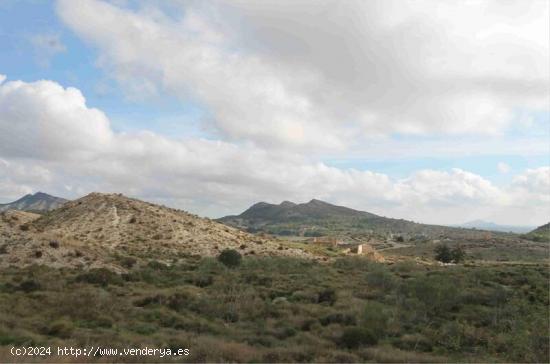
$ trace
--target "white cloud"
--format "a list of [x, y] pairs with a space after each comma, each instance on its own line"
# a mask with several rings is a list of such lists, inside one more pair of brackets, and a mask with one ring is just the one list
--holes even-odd
[[96, 109], [86, 108], [84, 97], [79, 90], [71, 87], [65, 88], [52, 81], [39, 81], [32, 83], [28, 83], [20, 81], [11, 81], [0, 84], [0, 132], [2, 139], [0, 146], [0, 154], [9, 157], [27, 157], [46, 160], [55, 159], [79, 159], [90, 157], [96, 152], [105, 149], [110, 143], [113, 136], [107, 118], [104, 113]]
[[5, 202], [10, 202], [28, 193], [32, 193], [35, 186], [47, 186], [52, 179], [52, 175], [50, 171], [43, 167], [32, 164], [18, 163], [10, 162], [1, 158], [0, 159], [0, 199], [1, 197], [0, 203]]
[[416, 173], [411, 177], [399, 182], [398, 187], [404, 199], [410, 204], [431, 205], [464, 205], [473, 203], [482, 205], [494, 203], [500, 199], [501, 191], [497, 188], [489, 181], [478, 175], [459, 169], [454, 169], [450, 172], [427, 170], [420, 171]]
[[351, 148], [366, 142], [368, 136], [392, 133], [432, 134], [445, 133], [493, 134], [502, 132], [512, 122], [515, 110], [548, 109], [549, 82], [548, 29], [549, 6], [547, 1], [470, 2], [410, 1], [295, 1], [291, 4], [278, 1], [182, 2], [183, 16], [163, 14], [161, 10], [132, 11], [99, 1], [82, 1], [77, 8], [71, 1], [63, 0], [58, 3], [58, 12], [63, 21], [79, 35], [97, 46], [100, 51], [99, 64], [131, 93], [143, 97], [160, 91], [198, 100], [211, 112], [213, 123], [226, 139], [251, 141], [261, 146], [282, 145], [286, 147]]
[[503, 162], [499, 162], [498, 164], [497, 162], [497, 168], [499, 172], [503, 174], [507, 174], [510, 170], [510, 166], [507, 164]]
[[523, 173], [515, 177], [510, 188], [510, 193], [517, 195], [516, 200], [520, 203], [526, 203], [536, 205], [543, 205], [550, 209], [550, 167], [546, 166], [547, 167], [541, 167], [534, 169], [528, 169]]
[[458, 169], [447, 171], [422, 170], [398, 181], [382, 173], [335, 168], [295, 153], [260, 149], [255, 146], [199, 139], [175, 140], [151, 132], [117, 133], [112, 130], [108, 119], [101, 111], [87, 107], [84, 97], [78, 89], [63, 87], [52, 81], [23, 82], [11, 81], [0, 85], [0, 193], [7, 197], [38, 190], [44, 190], [73, 198], [94, 190], [120, 192], [150, 200], [164, 202], [195, 212], [212, 216], [238, 212], [258, 200], [278, 202], [284, 199], [303, 201], [318, 198], [381, 214], [429, 222], [450, 223], [463, 220], [464, 211], [484, 213], [512, 208], [514, 212], [508, 219], [522, 219], [535, 209], [538, 218], [545, 219], [547, 215], [541, 214], [545, 207], [532, 200], [549, 201], [548, 167], [527, 171], [515, 179], [513, 184], [501, 189], [479, 175]]

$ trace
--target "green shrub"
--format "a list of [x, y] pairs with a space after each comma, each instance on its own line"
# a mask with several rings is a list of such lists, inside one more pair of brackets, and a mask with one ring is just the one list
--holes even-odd
[[464, 260], [465, 256], [465, 252], [464, 251], [460, 246], [456, 246], [451, 252], [452, 261], [455, 263], [458, 263]]
[[36, 291], [41, 289], [41, 285], [37, 282], [36, 281], [31, 279], [32, 280], [26, 280], [20, 283], [18, 287], [19, 290], [26, 292], [31, 292]]
[[34, 341], [30, 338], [22, 336], [16, 335], [10, 332], [11, 333], [0, 331], [0, 344], [1, 346], [8, 345], [18, 345], [16, 346], [27, 344], [32, 344], [33, 342]]
[[357, 256], [345, 256], [347, 257], [342, 257], [335, 260], [334, 265], [335, 268], [347, 271], [357, 271], [366, 270], [373, 266], [379, 265], [363, 257]]
[[218, 259], [221, 263], [230, 268], [234, 268], [240, 265], [242, 260], [242, 255], [237, 251], [233, 249], [227, 249], [223, 251], [222, 251], [218, 257]]
[[123, 283], [123, 279], [117, 274], [105, 268], [96, 268], [81, 274], [76, 277], [76, 282], [83, 282], [92, 284], [96, 284], [102, 286], [106, 286], [110, 284], [116, 285], [120, 285]]
[[198, 266], [194, 269], [201, 274], [222, 274], [225, 270], [225, 266], [221, 263], [219, 259], [212, 257], [204, 257], [199, 261]]
[[395, 285], [395, 278], [393, 274], [384, 266], [373, 266], [373, 270], [367, 273], [367, 282], [370, 287], [376, 288], [381, 290], [385, 292], [391, 290]]
[[304, 331], [308, 331], [312, 330], [312, 329], [316, 323], [316, 320], [310, 319], [305, 319], [300, 325], [300, 330]]
[[320, 303], [327, 303], [332, 306], [335, 302], [337, 298], [336, 292], [333, 288], [329, 288], [327, 289], [322, 290], [324, 291], [319, 292], [317, 302]]
[[349, 349], [354, 349], [364, 345], [375, 345], [378, 341], [375, 335], [373, 335], [372, 331], [366, 328], [358, 327], [351, 327], [346, 329], [345, 329], [342, 335], [339, 339], [339, 345]]
[[163, 304], [168, 301], [166, 296], [162, 295], [156, 295], [154, 296], [148, 296], [135, 301], [133, 302], [134, 306], [140, 307], [144, 307], [152, 305], [159, 305]]
[[406, 334], [393, 342], [393, 346], [403, 350], [412, 351], [417, 351], [428, 352], [432, 351], [433, 347], [433, 343], [427, 338], [421, 334]]
[[292, 293], [290, 297], [290, 301], [295, 302], [312, 303], [316, 303], [318, 299], [318, 295], [313, 291], [304, 291], [300, 290]]
[[155, 325], [148, 323], [147, 323], [140, 322], [133, 325], [132, 325], [131, 329], [135, 332], [142, 335], [151, 335], [157, 331], [158, 327]]
[[233, 323], [238, 322], [240, 317], [238, 312], [228, 309], [227, 311], [222, 314], [222, 319], [227, 322]]
[[380, 339], [385, 335], [388, 324], [389, 319], [389, 315], [387, 307], [383, 304], [375, 301], [367, 301], [363, 312], [363, 316], [361, 320], [362, 325], [370, 330], [372, 334], [376, 339]]
[[132, 268], [137, 262], [138, 261], [134, 258], [129, 256], [120, 256], [119, 255], [118, 260], [120, 263], [120, 265], [128, 269]]
[[99, 316], [92, 320], [87, 322], [87, 323], [86, 327], [91, 328], [110, 328], [114, 325], [113, 319], [107, 316], [101, 315], [99, 315]]
[[295, 336], [297, 332], [297, 330], [292, 327], [283, 327], [275, 331], [274, 335], [277, 339], [282, 340]]
[[168, 297], [167, 302], [167, 306], [172, 309], [176, 311], [182, 310], [189, 302], [190, 298], [188, 294], [179, 292]]
[[307, 231], [304, 233], [304, 237], [321, 237], [325, 235], [322, 231], [317, 231], [313, 230], [315, 231]]
[[53, 240], [49, 242], [49, 246], [55, 249], [59, 248], [60, 244], [59, 241], [55, 240]]
[[443, 244], [444, 245], [439, 245], [434, 249], [435, 255], [435, 259], [444, 263], [449, 263], [453, 260], [453, 256], [450, 249], [447, 245]]
[[167, 265], [161, 262], [154, 260], [152, 260], [148, 262], [147, 267], [157, 271], [165, 270], [169, 268]]
[[203, 274], [199, 274], [194, 277], [192, 281], [193, 284], [198, 287], [206, 287], [212, 285], [214, 281], [214, 279], [212, 275]]
[[45, 329], [45, 334], [51, 336], [55, 336], [61, 338], [70, 338], [73, 331], [73, 327], [72, 323], [66, 320], [62, 319], [61, 320], [57, 320], [49, 324]]
[[337, 313], [333, 313], [323, 317], [318, 321], [324, 326], [328, 326], [327, 325], [335, 323], [340, 324], [344, 326], [349, 326], [354, 325], [358, 322], [357, 321], [355, 316], [351, 314]]
[[435, 255], [436, 260], [440, 261], [444, 263], [448, 263], [452, 262], [457, 263], [461, 262], [465, 258], [465, 253], [461, 247], [457, 246], [451, 250], [447, 245], [443, 244], [438, 246], [434, 249]]
[[461, 281], [445, 276], [433, 275], [435, 276], [427, 276], [415, 279], [407, 282], [404, 288], [412, 298], [416, 298], [422, 303], [427, 315], [434, 316], [447, 312], [460, 305], [460, 297], [459, 290], [461, 286]]

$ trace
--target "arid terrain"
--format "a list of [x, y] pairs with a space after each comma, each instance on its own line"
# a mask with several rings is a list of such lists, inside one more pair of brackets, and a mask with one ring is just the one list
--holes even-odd
[[550, 363], [550, 0], [171, 0], [0, 0], [0, 363]]
[[216, 256], [225, 249], [236, 249], [244, 255], [274, 255], [313, 258], [311, 254], [287, 246], [283, 247], [277, 242], [247, 233], [225, 225], [181, 211], [125, 197], [119, 194], [108, 194], [92, 193], [78, 200], [67, 202], [60, 207], [42, 215], [21, 211], [9, 210], [0, 214], [0, 246], [4, 254], [0, 256], [0, 266], [44, 264], [55, 267], [82, 267], [86, 268], [105, 267], [122, 270], [129, 261], [140, 262], [155, 259], [171, 264], [186, 256]]
[[[93, 193], [39, 214], [11, 209], [0, 213], [0, 361], [13, 361], [9, 347], [31, 345], [118, 348], [130, 347], [189, 348], [190, 356], [162, 358], [171, 362], [426, 362], [481, 361], [494, 362], [548, 362], [548, 332], [541, 323], [548, 319], [548, 243], [541, 240], [545, 227], [525, 236], [474, 231], [457, 237], [455, 229], [437, 228], [438, 236], [416, 236], [399, 230], [389, 234], [385, 223], [381, 231], [343, 234], [341, 228], [324, 236], [300, 236], [251, 233], [182, 211], [114, 194]], [[301, 220], [319, 225], [319, 206], [332, 212], [331, 219], [342, 219], [339, 213], [349, 216], [348, 210], [317, 203], [313, 213], [306, 208]], [[460, 261], [441, 263], [441, 247], [461, 252]], [[46, 360], [82, 362], [82, 357], [54, 355]], [[123, 361], [156, 361], [157, 357], [124, 357]], [[113, 358], [92, 356], [84, 361], [109, 361]], [[230, 252], [239, 259], [222, 259], [223, 252]], [[264, 216], [264, 224], [275, 223]]]

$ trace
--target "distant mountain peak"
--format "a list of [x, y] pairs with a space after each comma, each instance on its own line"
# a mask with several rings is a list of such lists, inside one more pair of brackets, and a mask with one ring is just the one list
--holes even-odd
[[277, 205], [263, 202], [256, 203], [239, 215], [222, 217], [219, 221], [237, 226], [243, 223], [247, 226], [252, 226], [275, 223], [294, 223], [297, 221], [305, 221], [329, 219], [340, 219], [352, 217], [371, 218], [375, 218], [379, 216], [367, 212], [359, 211], [345, 207], [334, 205], [317, 199], [313, 199], [308, 202], [299, 204], [289, 201], [284, 201]]
[[53, 196], [48, 194], [40, 191], [37, 192], [32, 195], [35, 197], [55, 197]]
[[262, 208], [270, 206], [274, 206], [272, 204], [264, 202], [258, 202], [250, 206], [248, 210], [259, 209], [257, 208]]
[[282, 202], [279, 205], [279, 206], [284, 207], [291, 207], [296, 206], [296, 203], [290, 201], [286, 201], [286, 200]]
[[33, 194], [27, 194], [24, 196], [13, 202], [5, 204], [0, 204], [0, 211], [13, 210], [29, 211], [40, 212], [44, 212], [52, 210], [59, 207], [69, 200], [54, 196], [39, 191]]
[[473, 228], [477, 229], [494, 231], [507, 232], [522, 233], [526, 233], [530, 231], [535, 227], [531, 226], [524, 226], [508, 225], [504, 225], [498, 224], [493, 222], [480, 219], [469, 221], [465, 223], [456, 226], [468, 228]]
[[317, 199], [313, 198], [315, 199], [312, 199], [307, 203], [312, 204], [330, 204], [321, 200]]

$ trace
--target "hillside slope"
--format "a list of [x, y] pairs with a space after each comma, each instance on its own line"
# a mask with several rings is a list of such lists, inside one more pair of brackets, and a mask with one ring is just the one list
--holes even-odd
[[487, 234], [487, 232], [478, 230], [416, 223], [411, 221], [383, 217], [371, 213], [335, 205], [314, 199], [307, 203], [297, 204], [286, 201], [278, 205], [261, 202], [254, 205], [239, 215], [223, 217], [217, 220], [230, 226], [237, 227], [252, 232], [263, 232], [280, 235], [313, 236], [332, 236], [372, 234], [384, 235], [395, 234], [411, 237], [420, 236], [432, 238], [444, 237], [461, 237], [476, 238]]
[[540, 226], [527, 234], [526, 233], [523, 237], [527, 238], [527, 239], [535, 241], [539, 241], [550, 242], [550, 223], [548, 223], [541, 226]]
[[2, 214], [3, 224], [0, 245], [6, 254], [0, 255], [0, 265], [16, 264], [26, 265], [36, 263], [57, 266], [117, 266], [121, 257], [130, 257], [137, 260], [157, 259], [169, 262], [188, 255], [214, 256], [226, 248], [238, 249], [243, 255], [283, 255], [308, 257], [307, 253], [297, 249], [281, 249], [279, 244], [186, 212], [149, 203], [115, 194], [92, 193], [80, 199], [68, 202], [61, 207], [40, 217], [13, 220], [11, 210]]
[[13, 202], [5, 204], [0, 204], [0, 212], [10, 210], [18, 210], [36, 212], [43, 212], [50, 211], [57, 208], [61, 206], [69, 200], [58, 197], [53, 196], [42, 192], [38, 192], [34, 194], [28, 194], [17, 200]]

